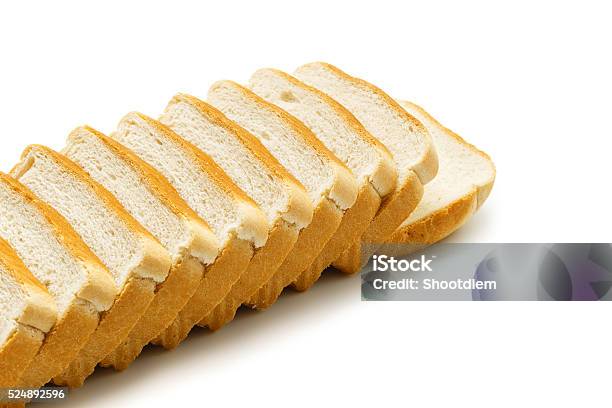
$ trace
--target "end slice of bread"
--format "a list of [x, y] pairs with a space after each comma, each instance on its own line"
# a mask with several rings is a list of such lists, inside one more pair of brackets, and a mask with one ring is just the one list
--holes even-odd
[[0, 238], [0, 388], [20, 386], [18, 380], [38, 351], [46, 335], [53, 327], [57, 318], [57, 310], [55, 302], [44, 286], [31, 273], [9, 244]]
[[120, 344], [143, 314], [154, 296], [156, 284], [165, 281], [171, 262], [168, 253], [120, 204], [109, 192], [91, 178], [79, 167], [64, 156], [44, 146], [31, 146], [23, 153], [21, 162], [16, 165], [11, 172], [13, 176], [61, 214], [108, 269], [113, 277], [119, 293], [112, 306], [103, 316], [96, 330], [74, 360], [62, 373], [53, 379], [58, 385], [81, 386], [85, 378], [90, 375], [101, 360]]
[[324, 145], [331, 151], [351, 170], [357, 181], [359, 191], [355, 204], [347, 210], [337, 231], [307, 270], [303, 272], [294, 283], [294, 288], [304, 291], [314, 284], [324, 270], [347, 249], [360, 239], [379, 209], [381, 203], [396, 189], [397, 171], [391, 154], [378, 140], [372, 137], [358, 120], [344, 107], [327, 95], [289, 75], [281, 71], [273, 69], [261, 69], [250, 78], [249, 86], [255, 93], [293, 115], [305, 124]]
[[265, 308], [274, 303], [284, 288], [292, 283], [313, 261], [336, 231], [346, 210], [354, 204], [357, 194], [356, 181], [350, 172], [312, 133], [304, 124], [278, 107], [267, 102], [248, 89], [230, 81], [221, 81], [210, 87], [208, 95], [209, 102], [260, 140], [267, 149], [305, 188], [315, 209], [311, 224], [302, 230], [294, 247], [272, 279], [254, 295], [250, 301], [255, 307]]
[[195, 292], [203, 276], [204, 268], [213, 262], [219, 251], [217, 239], [207, 225], [182, 199], [165, 178], [129, 150], [114, 140], [89, 127], [79, 127], [72, 132], [62, 153], [81, 167], [96, 181], [112, 193], [128, 212], [160, 242], [170, 254], [172, 263], [167, 279], [157, 286], [155, 297], [141, 318], [124, 341], [101, 362], [101, 366], [113, 366], [117, 369], [125, 369], [140, 353], [143, 347], [152, 340], [174, 320], [179, 312]]
[[0, 173], [0, 236], [12, 246], [35, 277], [45, 286], [56, 302], [58, 313], [58, 319], [52, 331], [48, 333], [42, 346], [20, 378], [20, 387], [36, 388], [44, 385], [54, 376], [59, 375], [74, 358], [98, 326], [101, 315], [111, 307], [118, 292], [111, 276], [107, 269], [91, 251], [69, 224], [59, 213], [36, 197], [30, 190], [9, 176]]
[[112, 137], [130, 150], [164, 176], [188, 205], [210, 225], [220, 244], [221, 252], [212, 265], [208, 268], [196, 292], [179, 313], [173, 323], [153, 341], [167, 348], [176, 347], [187, 335], [191, 329], [195, 325], [211, 312], [226, 296], [245, 271], [255, 251], [267, 244], [268, 224], [265, 216], [254, 202], [241, 190], [232, 181], [211, 158], [162, 124], [142, 114], [132, 113], [124, 117]]
[[405, 255], [444, 239], [462, 226], [486, 200], [492, 189], [495, 178], [495, 166], [488, 155], [467, 142], [458, 135], [442, 125], [422, 108], [410, 102], [400, 102], [404, 109], [413, 115], [425, 125], [431, 134], [438, 153], [439, 161], [439, 170], [437, 176], [425, 186], [423, 198], [415, 210], [392, 235], [381, 251], [398, 255]]
[[424, 126], [384, 92], [370, 83], [348, 75], [334, 66], [324, 63], [310, 63], [299, 68], [294, 72], [297, 78], [327, 94], [348, 109], [370, 133], [386, 146], [391, 153], [398, 171], [398, 181], [395, 191], [382, 204], [377, 214], [363, 236], [361, 242], [365, 245], [357, 244], [348, 250], [332, 264], [343, 272], [353, 273], [358, 271], [378, 245], [385, 241], [415, 208], [423, 193], [423, 185], [432, 180], [437, 171], [437, 158], [430, 136]]
[[311, 222], [313, 209], [311, 203], [303, 186], [289, 174], [255, 137], [226, 117], [219, 111], [210, 105], [190, 95], [178, 94], [169, 103], [159, 120], [183, 138], [210, 156], [240, 188], [254, 200], [266, 215], [271, 228], [266, 245], [256, 250], [248, 268], [221, 303], [204, 319], [199, 324], [215, 330], [232, 320], [238, 307], [249, 299], [254, 293], [270, 279], [284, 260], [296, 241], [299, 231]]

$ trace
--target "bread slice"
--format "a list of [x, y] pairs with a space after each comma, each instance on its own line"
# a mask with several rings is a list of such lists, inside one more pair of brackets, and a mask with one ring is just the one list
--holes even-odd
[[221, 250], [220, 254], [212, 265], [205, 273], [204, 277], [194, 295], [180, 312], [174, 322], [153, 341], [167, 348], [176, 347], [187, 335], [191, 328], [211, 312], [225, 297], [246, 270], [255, 251], [265, 245], [267, 239], [268, 227], [265, 216], [253, 201], [233, 183], [211, 158], [162, 124], [142, 114], [132, 113], [122, 119], [117, 130], [112, 136], [116, 140], [131, 150], [166, 178], [190, 207], [208, 223], [218, 239]]
[[379, 245], [383, 243], [409, 215], [419, 202], [423, 193], [423, 186], [434, 177], [437, 171], [437, 158], [431, 139], [424, 126], [408, 113], [395, 101], [380, 89], [360, 79], [352, 77], [335, 67], [325, 63], [311, 63], [298, 68], [294, 74], [297, 78], [327, 94], [347, 108], [363, 125], [368, 131], [388, 148], [392, 155], [398, 170], [398, 179], [395, 191], [381, 206], [377, 214], [362, 237], [362, 245], [358, 243], [346, 251], [333, 265], [344, 272], [349, 273], [357, 272]]
[[38, 351], [46, 335], [56, 322], [57, 312], [55, 302], [44, 286], [34, 277], [11, 247], [4, 240], [0, 238], [0, 387], [4, 388], [19, 386], [18, 380]]
[[249, 86], [255, 93], [293, 115], [305, 124], [326, 147], [330, 150], [350, 169], [357, 180], [359, 192], [355, 204], [347, 210], [337, 231], [307, 270], [302, 273], [294, 283], [294, 287], [300, 290], [306, 290], [320, 277], [321, 273], [353, 243], [359, 240], [376, 214], [381, 204], [396, 188], [397, 172], [391, 154], [378, 140], [372, 137], [350, 112], [329, 96], [285, 73], [274, 69], [263, 69], [256, 72], [250, 79]]
[[488, 155], [467, 142], [455, 133], [446, 128], [419, 106], [409, 102], [399, 102], [404, 109], [424, 124], [432, 136], [439, 158], [439, 170], [437, 176], [425, 186], [423, 198], [417, 207], [411, 214], [391, 236], [388, 244], [379, 250], [396, 255], [405, 255], [444, 239], [463, 225], [485, 201], [491, 192], [494, 183], [496, 170], [493, 163]]
[[272, 279], [253, 296], [250, 303], [259, 308], [265, 308], [274, 303], [284, 288], [292, 283], [315, 259], [336, 231], [346, 210], [352, 207], [356, 199], [357, 193], [356, 181], [350, 172], [312, 133], [306, 126], [294, 117], [276, 106], [267, 102], [249, 90], [231, 81], [220, 81], [209, 89], [208, 100], [231, 119], [257, 137], [276, 159], [297, 179], [303, 184], [315, 209], [310, 225], [302, 230], [294, 247]]
[[303, 186], [289, 174], [255, 137], [224, 116], [221, 112], [210, 105], [190, 95], [178, 94], [169, 103], [159, 120], [183, 138], [210, 156], [240, 188], [254, 200], [266, 215], [270, 227], [270, 233], [265, 246], [257, 249], [247, 269], [225, 298], [200, 324], [215, 330], [232, 320], [238, 307], [252, 296], [254, 292], [266, 283], [282, 263], [297, 239], [300, 230], [310, 223], [313, 211], [311, 203]]
[[20, 377], [20, 387], [37, 388], [44, 385], [54, 376], [59, 375], [74, 358], [97, 328], [102, 314], [109, 309], [118, 293], [112, 278], [107, 269], [91, 251], [64, 218], [51, 207], [37, 198], [33, 193], [20, 183], [5, 174], [0, 174], [0, 236], [10, 244], [32, 274], [43, 284], [54, 299], [57, 306], [58, 318], [53, 328], [47, 335], [41, 348]]
[[203, 276], [204, 268], [212, 263], [218, 255], [219, 249], [217, 239], [203, 220], [192, 211], [174, 189], [159, 173], [118, 142], [89, 127], [79, 127], [72, 132], [62, 153], [81, 167], [96, 181], [112, 193], [128, 212], [160, 242], [168, 252], [172, 260], [172, 266], [165, 281], [157, 286], [155, 297], [144, 314], [121, 345], [103, 359], [101, 365], [124, 369], [139, 355], [143, 347], [169, 326], [197, 289]]
[[10, 171], [13, 176], [61, 214], [108, 269], [113, 277], [119, 293], [112, 306], [103, 316], [96, 330], [75, 358], [62, 373], [53, 379], [56, 384], [74, 387], [81, 386], [85, 378], [93, 372], [97, 364], [126, 338], [132, 328], [143, 314], [153, 298], [156, 284], [165, 281], [171, 262], [167, 252], [119, 203], [110, 193], [92, 179], [80, 168], [64, 156], [46, 147], [35, 145], [25, 149], [20, 162]]

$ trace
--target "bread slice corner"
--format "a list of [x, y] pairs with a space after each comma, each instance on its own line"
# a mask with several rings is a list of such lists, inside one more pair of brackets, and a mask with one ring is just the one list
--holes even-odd
[[432, 182], [425, 186], [425, 192], [422, 200], [414, 211], [391, 236], [382, 251], [399, 255], [404, 255], [437, 242], [447, 237], [464, 225], [469, 219], [485, 202], [493, 187], [496, 173], [495, 166], [489, 155], [469, 143], [457, 134], [441, 124], [421, 107], [411, 102], [401, 101], [402, 106], [421, 121], [430, 131], [437, 148], [440, 162], [439, 172]]
[[20, 385], [18, 380], [38, 351], [46, 335], [51, 329], [57, 320], [57, 310], [55, 302], [46, 289], [31, 273], [12, 248], [4, 240], [0, 238], [0, 287], [2, 310], [0, 317], [0, 387], [12, 387]]

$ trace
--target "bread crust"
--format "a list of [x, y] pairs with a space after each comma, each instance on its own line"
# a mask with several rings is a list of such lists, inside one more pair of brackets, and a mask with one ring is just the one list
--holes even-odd
[[428, 148], [424, 150], [419, 161], [411, 168], [418, 176], [421, 183], [425, 184], [433, 179], [437, 173], [438, 163], [436, 152], [431, 137], [423, 124], [401, 107], [401, 105], [382, 90], [374, 85], [362, 79], [351, 76], [333, 65], [323, 62], [316, 62], [302, 65], [298, 70], [312, 66], [328, 70], [338, 77], [350, 82], [354, 85], [375, 94], [383, 100], [395, 113], [412, 126], [417, 127], [428, 140]]
[[118, 157], [125, 162], [137, 173], [148, 190], [178, 217], [188, 223], [192, 232], [191, 239], [186, 246], [184, 254], [190, 253], [189, 249], [195, 246], [202, 255], [202, 261], [208, 263], [215, 259], [219, 250], [215, 237], [207, 223], [194, 212], [185, 202], [174, 188], [159, 172], [128, 149], [115, 140], [88, 126], [76, 128], [69, 136], [70, 141], [77, 143], [83, 132], [87, 132], [95, 137]]
[[257, 73], [267, 71], [279, 76], [295, 86], [315, 95], [320, 99], [342, 119], [358, 137], [378, 150], [380, 158], [375, 169], [369, 176], [370, 180], [382, 198], [394, 190], [397, 179], [397, 170], [393, 162], [392, 156], [387, 147], [369, 133], [353, 114], [342, 105], [323, 92], [278, 69], [270, 68], [265, 68], [257, 71], [251, 78], [255, 77]]
[[281, 265], [293, 247], [298, 238], [299, 232], [298, 228], [279, 218], [270, 231], [267, 243], [263, 248], [257, 249], [246, 271], [224, 299], [211, 313], [199, 322], [199, 326], [207, 326], [212, 330], [218, 330], [233, 319], [238, 308], [244, 303], [262, 286], [269, 281]]
[[490, 163], [493, 171], [493, 176], [485, 184], [476, 186], [477, 194], [477, 208], [481, 207], [488, 197], [493, 187], [495, 181], [496, 171], [494, 163], [489, 155], [464, 139], [456, 133], [443, 125], [420, 106], [414, 103], [407, 101], [399, 101], [400, 104], [409, 106], [418, 111], [436, 126], [443, 130], [448, 135], [470, 149], [476, 154], [482, 157]]
[[404, 255], [435, 243], [445, 238], [457, 230], [477, 211], [478, 201], [476, 190], [472, 192], [437, 210], [426, 217], [420, 219], [414, 223], [398, 228], [387, 241], [391, 244], [411, 244], [410, 250], [401, 254]]
[[18, 323], [15, 329], [7, 341], [0, 348], [0, 388], [16, 387], [20, 385], [18, 380], [38, 351], [44, 338], [44, 332], [36, 328]]
[[351, 208], [346, 211], [338, 228], [334, 235], [327, 243], [322, 251], [307, 269], [301, 273], [297, 280], [293, 282], [293, 287], [299, 291], [304, 291], [311, 287], [319, 278], [324, 270], [346, 250], [355, 242], [359, 241], [362, 235], [366, 230], [379, 209], [381, 203], [381, 199], [375, 188], [369, 183], [362, 185], [355, 203]]
[[312, 147], [321, 158], [334, 168], [334, 181], [326, 195], [335, 202], [341, 209], [346, 209], [353, 205], [357, 195], [357, 186], [353, 176], [349, 169], [313, 134], [311, 130], [295, 117], [273, 104], [269, 103], [250, 90], [237, 83], [230, 81], [219, 81], [211, 86], [209, 94], [219, 87], [226, 86], [236, 89], [246, 97], [258, 105], [260, 109], [267, 111], [278, 117], [282, 121], [292, 129], [297, 136], [302, 138], [303, 142]]
[[165, 282], [159, 286], [154, 298], [143, 316], [132, 329], [128, 337], [113, 351], [102, 360], [100, 365], [105, 367], [112, 366], [118, 370], [124, 370], [138, 357], [145, 345], [152, 340], [172, 323], [176, 317], [196, 291], [203, 277], [204, 267], [199, 261], [191, 257], [187, 257], [181, 262], [173, 266]]
[[130, 331], [144, 313], [154, 296], [156, 284], [153, 280], [135, 277], [131, 277], [127, 281], [121, 293], [114, 303], [112, 308], [103, 314], [96, 330], [74, 360], [66, 367], [63, 373], [53, 378], [53, 382], [58, 385], [66, 385], [70, 387], [80, 387], [88, 376], [92, 374], [96, 366], [102, 359], [116, 348], [128, 335]]
[[22, 387], [33, 388], [38, 388], [44, 385], [57, 375], [61, 374], [68, 364], [76, 358], [77, 354], [97, 328], [99, 323], [99, 314], [90, 302], [78, 300], [70, 305], [58, 322], [46, 336], [41, 347], [24, 372], [19, 381]]
[[309, 226], [301, 230], [297, 240], [291, 251], [272, 278], [254, 294], [248, 302], [249, 305], [258, 309], [264, 309], [272, 305], [282, 293], [283, 289], [295, 281], [299, 274], [307, 268], [319, 254], [325, 245], [329, 241], [340, 225], [344, 213], [329, 198], [322, 199], [314, 212], [313, 220]]
[[30, 272], [14, 250], [5, 240], [0, 238], [0, 262], [4, 267], [4, 271], [12, 277], [15, 281], [24, 291], [27, 297], [24, 308], [16, 321], [22, 324], [31, 326], [44, 332], [48, 332], [56, 322], [57, 318], [57, 310], [55, 302], [42, 283], [38, 281], [34, 275]]
[[290, 223], [294, 223], [301, 227], [308, 225], [311, 221], [313, 209], [307, 194], [301, 183], [291, 175], [265, 147], [257, 138], [234, 122], [229, 119], [220, 111], [211, 105], [193, 96], [186, 94], [178, 94], [173, 97], [168, 106], [178, 103], [185, 103], [192, 106], [209, 121], [214, 124], [225, 129], [231, 134], [277, 178], [284, 183], [289, 196], [287, 210], [280, 215]]
[[29, 205], [33, 206], [46, 221], [53, 231], [56, 238], [77, 261], [87, 274], [87, 281], [77, 293], [77, 297], [88, 301], [95, 305], [98, 311], [109, 310], [118, 292], [112, 277], [107, 269], [80, 237], [68, 222], [52, 207], [38, 198], [25, 186], [13, 178], [0, 172], [0, 182], [17, 194]]
[[236, 231], [239, 238], [248, 239], [253, 239], [256, 245], [264, 245], [268, 231], [268, 224], [265, 216], [254, 201], [234, 183], [224, 171], [213, 161], [211, 157], [178, 135], [166, 126], [159, 122], [147, 116], [140, 113], [132, 113], [127, 115], [123, 120], [132, 118], [140, 121], [151, 127], [175, 144], [179, 146], [183, 152], [191, 156], [193, 161], [199, 166], [199, 170], [208, 175], [218, 188], [223, 191], [241, 205], [241, 224]]
[[47, 147], [40, 145], [30, 145], [23, 151], [21, 163], [16, 166], [10, 173], [18, 180], [32, 165], [27, 161], [35, 159], [30, 155], [41, 155], [46, 156], [89, 187], [97, 197], [101, 199], [107, 207], [115, 213], [129, 229], [141, 237], [141, 241], [144, 247], [144, 255], [139, 265], [133, 268], [129, 276], [139, 276], [145, 278], [151, 278], [158, 282], [162, 282], [166, 277], [171, 265], [171, 261], [169, 255], [157, 240], [146, 230], [129, 214], [112, 194], [89, 176], [85, 171], [69, 159]]
[[489, 155], [469, 143], [457, 134], [440, 123], [421, 107], [411, 102], [401, 101], [400, 103], [419, 111], [425, 117], [449, 136], [470, 149], [473, 153], [481, 156], [490, 163], [493, 171], [493, 176], [482, 185], [474, 185], [471, 191], [447, 205], [411, 223], [400, 226], [391, 236], [388, 241], [389, 244], [402, 244], [402, 246], [392, 245], [385, 246], [403, 251], [400, 255], [405, 255], [446, 238], [466, 223], [469, 218], [480, 208], [492, 190], [495, 179], [495, 167]]
[[167, 349], [175, 348], [186, 338], [192, 328], [212, 311], [225, 297], [246, 269], [253, 255], [253, 248], [250, 242], [232, 236], [227, 244], [222, 250], [216, 261], [207, 268], [197, 290], [170, 325], [151, 342]]
[[369, 226], [359, 242], [354, 244], [352, 248], [347, 249], [332, 265], [337, 269], [344, 273], [351, 274], [358, 272], [367, 261], [371, 254], [375, 252], [377, 246], [382, 245], [395, 230], [409, 215], [415, 209], [422, 197], [423, 193], [423, 186], [415, 172], [409, 172], [403, 184], [397, 188], [395, 192], [382, 203], [377, 214]]

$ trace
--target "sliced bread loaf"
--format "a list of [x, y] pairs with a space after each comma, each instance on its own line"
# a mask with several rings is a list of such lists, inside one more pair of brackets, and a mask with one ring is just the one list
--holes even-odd
[[111, 307], [118, 292], [110, 274], [63, 217], [47, 204], [38, 199], [30, 190], [9, 176], [0, 173], [0, 236], [10, 244], [31, 272], [47, 289], [54, 299], [57, 306], [58, 316], [57, 321], [52, 330], [48, 333], [42, 346], [20, 378], [19, 385], [23, 387], [36, 388], [44, 385], [53, 377], [62, 373], [68, 364], [72, 362], [97, 328], [102, 314]]
[[225, 298], [200, 324], [214, 330], [232, 320], [238, 307], [245, 302], [262, 286], [267, 282], [282, 263], [293, 246], [301, 230], [310, 223], [313, 211], [311, 203], [303, 186], [278, 163], [255, 137], [233, 122], [212, 106], [192, 96], [178, 93], [171, 101], [159, 120], [183, 138], [210, 156], [240, 188], [250, 196], [264, 212], [271, 227], [269, 236], [265, 246], [257, 249], [247, 269]]
[[352, 207], [356, 199], [357, 193], [356, 181], [350, 172], [312, 133], [306, 126], [294, 117], [276, 106], [267, 102], [249, 90], [231, 81], [221, 81], [211, 87], [208, 94], [209, 101], [231, 119], [257, 137], [275, 158], [297, 179], [304, 185], [315, 210], [310, 225], [302, 230], [294, 247], [272, 279], [253, 296], [249, 302], [259, 308], [265, 308], [274, 303], [284, 288], [296, 280], [300, 274], [310, 266], [336, 231], [346, 210]]
[[[44, 286], [33, 276], [12, 248], [4, 240], [0, 238], [0, 387], [4, 388], [20, 386], [18, 380], [38, 351], [46, 335], [56, 322], [57, 314], [55, 302]], [[2, 390], [0, 389], [0, 397], [4, 397]]]
[[225, 297], [246, 270], [255, 251], [265, 245], [268, 232], [268, 225], [265, 216], [253, 201], [235, 185], [211, 158], [162, 124], [142, 114], [132, 113], [124, 117], [112, 137], [131, 150], [165, 177], [190, 207], [210, 225], [220, 244], [221, 253], [207, 271], [194, 295], [188, 302], [171, 325], [153, 341], [168, 348], [175, 347], [185, 338], [193, 326], [210, 313]]
[[75, 358], [62, 373], [53, 379], [56, 384], [74, 387], [82, 385], [84, 379], [92, 373], [98, 363], [124, 340], [145, 311], [153, 298], [156, 284], [165, 281], [171, 262], [168, 253], [120, 204], [109, 192], [91, 178], [79, 167], [64, 156], [44, 146], [31, 146], [23, 153], [21, 161], [11, 170], [11, 175], [18, 180], [55, 209], [68, 221], [83, 240], [106, 266], [112, 275], [119, 292], [112, 306], [103, 316], [98, 327]]
[[351, 273], [357, 272], [377, 247], [384, 242], [409, 215], [419, 202], [423, 193], [423, 186], [434, 177], [437, 171], [437, 159], [431, 139], [425, 127], [403, 109], [398, 103], [377, 87], [360, 79], [352, 77], [333, 66], [323, 63], [311, 63], [298, 68], [294, 74], [297, 78], [327, 94], [347, 108], [373, 136], [385, 145], [392, 155], [398, 170], [398, 180], [396, 188], [390, 197], [383, 203], [374, 219], [363, 235], [361, 241], [364, 245], [358, 243], [346, 251], [333, 265], [344, 272]]
[[219, 251], [217, 239], [206, 224], [180, 197], [171, 185], [158, 172], [116, 141], [89, 127], [80, 127], [72, 132], [62, 153], [84, 169], [96, 181], [112, 193], [128, 212], [160, 242], [170, 254], [172, 263], [167, 279], [157, 287], [155, 297], [138, 323], [134, 326], [129, 335], [113, 352], [105, 357], [100, 365], [124, 369], [139, 355], [143, 347], [152, 340], [174, 320], [180, 311], [195, 292], [203, 277], [204, 268], [213, 262]]
[[359, 192], [355, 204], [347, 210], [337, 231], [307, 270], [302, 273], [293, 284], [299, 290], [306, 290], [319, 278], [322, 271], [326, 268], [354, 243], [358, 241], [376, 214], [381, 204], [396, 188], [397, 171], [390, 153], [378, 140], [372, 137], [350, 112], [329, 96], [285, 73], [274, 69], [263, 69], [256, 72], [250, 79], [249, 86], [255, 93], [293, 115], [305, 124], [326, 147], [330, 150], [350, 169], [357, 180]]
[[382, 251], [396, 255], [404, 255], [441, 240], [460, 228], [485, 201], [492, 189], [495, 178], [495, 167], [489, 156], [472, 145], [450, 130], [446, 128], [419, 106], [409, 102], [400, 102], [403, 108], [424, 124], [432, 136], [439, 158], [439, 171], [435, 178], [425, 186], [423, 198], [417, 207], [392, 235]]

